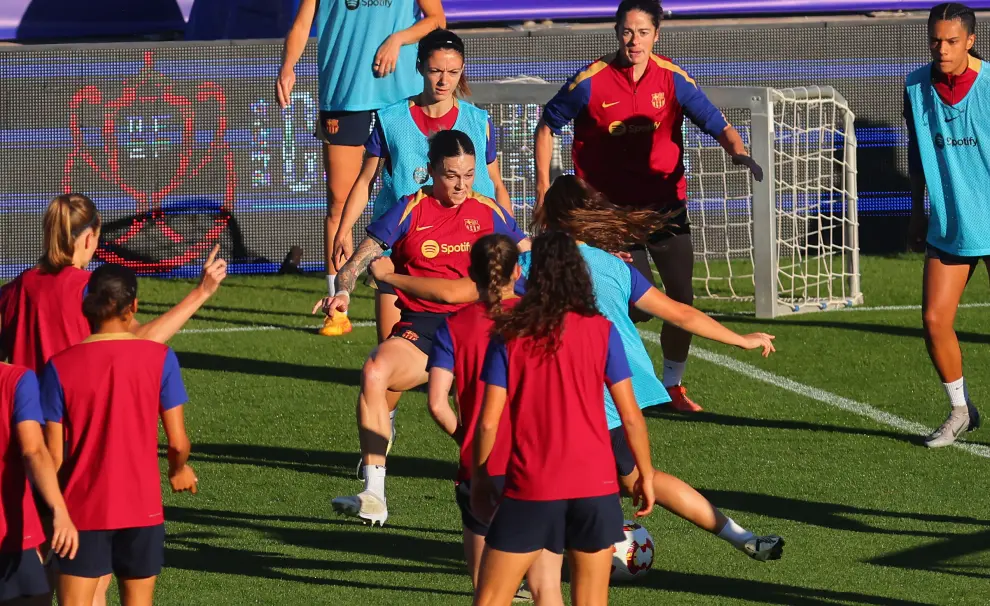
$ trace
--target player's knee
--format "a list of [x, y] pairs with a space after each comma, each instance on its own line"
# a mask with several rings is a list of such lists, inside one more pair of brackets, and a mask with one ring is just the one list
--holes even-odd
[[948, 314], [936, 308], [926, 308], [923, 313], [923, 322], [925, 330], [929, 334], [936, 334], [945, 332], [952, 329], [952, 314]]
[[365, 363], [362, 369], [362, 385], [365, 389], [369, 388], [385, 390], [387, 387], [391, 369], [390, 365], [375, 357], [370, 357]]

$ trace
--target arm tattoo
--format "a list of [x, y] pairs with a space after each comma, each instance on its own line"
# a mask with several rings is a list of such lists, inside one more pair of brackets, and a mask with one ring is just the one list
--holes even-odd
[[336, 278], [336, 290], [339, 291], [343, 290], [349, 293], [354, 289], [358, 276], [365, 271], [373, 259], [384, 252], [384, 248], [375, 240], [371, 238], [365, 238], [351, 257], [341, 269]]

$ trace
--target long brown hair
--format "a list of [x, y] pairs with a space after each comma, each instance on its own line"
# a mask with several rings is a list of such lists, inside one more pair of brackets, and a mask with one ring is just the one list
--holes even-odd
[[502, 313], [501, 303], [502, 291], [510, 282], [519, 257], [517, 245], [507, 235], [494, 233], [485, 236], [476, 241], [470, 250], [470, 264], [468, 275], [478, 288], [479, 292], [483, 294], [490, 316], [494, 318]]
[[54, 274], [71, 265], [75, 249], [75, 240], [88, 228], [99, 230], [101, 223], [100, 215], [91, 199], [80, 193], [70, 193], [57, 196], [50, 203], [44, 214], [44, 228], [43, 239], [44, 253], [39, 262], [42, 271]]
[[631, 210], [620, 207], [610, 202], [605, 195], [597, 191], [580, 178], [573, 175], [560, 175], [545, 194], [544, 203], [534, 212], [533, 225], [538, 230], [562, 230], [576, 239], [611, 252], [626, 250], [632, 245], [646, 243], [651, 235], [666, 228], [671, 217], [680, 211], [663, 213], [652, 210]]
[[593, 316], [598, 314], [591, 278], [575, 240], [567, 234], [554, 230], [539, 235], [532, 241], [532, 263], [527, 281], [527, 291], [511, 312], [495, 318], [495, 331], [507, 342], [520, 337], [532, 337], [550, 355], [558, 349], [565, 315], [570, 311], [583, 316]]

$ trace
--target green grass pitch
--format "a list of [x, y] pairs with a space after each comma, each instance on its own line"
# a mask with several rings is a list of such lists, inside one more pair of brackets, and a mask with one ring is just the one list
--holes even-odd
[[[684, 383], [706, 412], [692, 416], [650, 412], [648, 419], [655, 465], [690, 482], [738, 522], [758, 533], [778, 533], [788, 540], [783, 560], [761, 565], [659, 508], [643, 522], [657, 542], [655, 568], [643, 581], [611, 588], [611, 604], [989, 604], [990, 592], [990, 459], [958, 448], [926, 451], [916, 435], [781, 387], [797, 383], [933, 428], [947, 413], [946, 398], [924, 349], [918, 309], [814, 313], [770, 321], [728, 315], [723, 320], [738, 332], [767, 331], [777, 335], [778, 353], [770, 358], [696, 340], [699, 347], [766, 371], [777, 385], [693, 356]], [[389, 525], [371, 530], [331, 512], [330, 498], [362, 490], [354, 475], [358, 449], [354, 410], [362, 361], [375, 343], [374, 328], [357, 328], [347, 337], [332, 339], [316, 336], [310, 309], [325, 285], [322, 277], [234, 277], [173, 342], [191, 399], [186, 414], [201, 491], [197, 496], [166, 494], [167, 568], [158, 582], [157, 604], [183, 606], [230, 604], [470, 604], [470, 584], [462, 563], [459, 516], [452, 495], [456, 448], [430, 420], [422, 393], [403, 395], [397, 419], [397, 441], [388, 465]], [[921, 257], [863, 258], [863, 286], [868, 306], [916, 305], [920, 302]], [[973, 307], [960, 310], [957, 322], [971, 394], [990, 413], [990, 308]], [[190, 282], [142, 280], [140, 304], [144, 319], [165, 310], [188, 290]], [[990, 302], [987, 274], [977, 270], [963, 303]], [[350, 317], [356, 322], [373, 320], [370, 291], [357, 292]], [[990, 427], [967, 439], [990, 453]], [[698, 302], [702, 309], [726, 311], [727, 307]], [[659, 346], [647, 344], [659, 366]], [[643, 328], [659, 332], [659, 321]]]

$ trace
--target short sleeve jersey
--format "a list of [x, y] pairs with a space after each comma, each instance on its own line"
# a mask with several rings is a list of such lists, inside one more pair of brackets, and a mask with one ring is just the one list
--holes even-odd
[[158, 431], [160, 414], [188, 401], [175, 353], [167, 346], [126, 334], [98, 334], [52, 358], [41, 379], [42, 404], [46, 422], [62, 423], [64, 435], [63, 492], [70, 516], [79, 530], [110, 530], [163, 524], [163, 509], [158, 454]]
[[[387, 250], [392, 250], [391, 256], [397, 273], [417, 277], [456, 279], [466, 277], [470, 263], [469, 252], [475, 241], [492, 232], [506, 234], [517, 243], [525, 238], [514, 219], [503, 211], [494, 200], [473, 192], [465, 201], [455, 206], [446, 206], [431, 195], [432, 189], [425, 189], [404, 198], [379, 219], [367, 227], [367, 234]], [[397, 289], [400, 309], [416, 312], [452, 313], [464, 305], [438, 303], [417, 299]]]
[[0, 363], [0, 554], [12, 554], [35, 548], [44, 542], [45, 537], [27, 476], [17, 435], [19, 423], [29, 422], [43, 424], [43, 418], [40, 404], [38, 383], [35, 373], [24, 367]]
[[[485, 387], [481, 380], [481, 372], [494, 323], [489, 317], [486, 304], [479, 302], [467, 306], [450, 316], [435, 334], [427, 369], [444, 368], [454, 373], [460, 422], [465, 433], [460, 452], [460, 463], [456, 478], [458, 482], [470, 479], [472, 469], [473, 439], [484, 397]], [[488, 461], [487, 470], [490, 475], [505, 475], [512, 438], [507, 408], [501, 417], [495, 445]], [[511, 309], [520, 299], [502, 300], [503, 309]]]
[[559, 348], [550, 355], [530, 337], [518, 338], [505, 343], [499, 337], [491, 340], [482, 372], [482, 380], [489, 385], [498, 385], [506, 389], [513, 438], [506, 474], [505, 496], [516, 499], [539, 501], [593, 497], [614, 494], [618, 491], [616, 467], [605, 415], [602, 385], [625, 381], [631, 375], [621, 340], [613, 325], [602, 316], [586, 317], [568, 312], [561, 328]]

